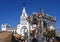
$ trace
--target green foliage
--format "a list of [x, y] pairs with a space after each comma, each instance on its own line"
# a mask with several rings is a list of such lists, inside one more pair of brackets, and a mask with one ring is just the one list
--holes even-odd
[[43, 33], [44, 36], [49, 38], [54, 37], [55, 37], [55, 30], [45, 30], [47, 31]]

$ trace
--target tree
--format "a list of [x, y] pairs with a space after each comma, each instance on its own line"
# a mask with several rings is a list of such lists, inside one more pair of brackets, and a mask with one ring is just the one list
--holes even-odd
[[51, 30], [47, 29], [46, 30], [43, 34], [47, 41], [47, 38], [49, 38], [49, 39], [53, 37], [55, 37], [55, 30]]

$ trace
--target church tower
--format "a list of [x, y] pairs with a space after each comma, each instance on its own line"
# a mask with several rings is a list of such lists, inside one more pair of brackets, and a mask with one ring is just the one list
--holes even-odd
[[[22, 36], [24, 36], [26, 35], [24, 34], [29, 32], [29, 24], [27, 20], [26, 19], [28, 16], [26, 12], [25, 7], [23, 7], [22, 14], [20, 18], [20, 22], [17, 26], [17, 33]], [[27, 33], [27, 35], [28, 35], [28, 34]]]

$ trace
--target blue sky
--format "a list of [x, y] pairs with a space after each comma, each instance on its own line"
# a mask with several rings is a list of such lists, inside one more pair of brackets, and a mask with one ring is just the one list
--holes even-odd
[[29, 15], [33, 14], [31, 13], [35, 11], [36, 12], [40, 12], [41, 7], [44, 11], [46, 15], [47, 14], [48, 14], [56, 17], [57, 21], [56, 19], [56, 28], [57, 26], [59, 30], [60, 24], [60, 0], [0, 0], [0, 26], [1, 28], [1, 24], [7, 23], [11, 25], [11, 28], [16, 28], [17, 25], [20, 19], [20, 17], [22, 13], [23, 6], [23, 2], [26, 2], [26, 7], [25, 5], [28, 16]]

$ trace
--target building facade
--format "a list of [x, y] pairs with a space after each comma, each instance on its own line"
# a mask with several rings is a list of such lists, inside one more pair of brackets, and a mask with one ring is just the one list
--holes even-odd
[[27, 20], [26, 20], [28, 16], [26, 12], [25, 7], [23, 7], [22, 15], [21, 15], [19, 24], [17, 26], [17, 33], [22, 36], [26, 36], [25, 35], [26, 32], [28, 36], [29, 34], [29, 32], [30, 26]]

